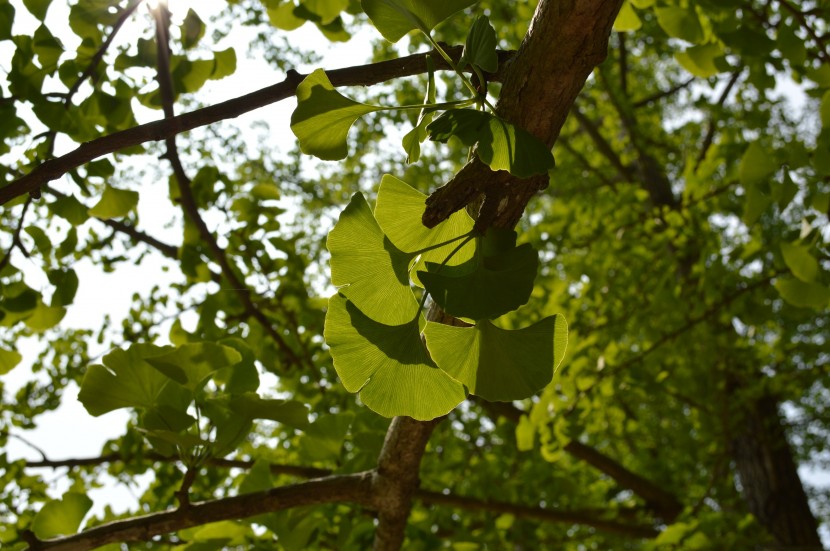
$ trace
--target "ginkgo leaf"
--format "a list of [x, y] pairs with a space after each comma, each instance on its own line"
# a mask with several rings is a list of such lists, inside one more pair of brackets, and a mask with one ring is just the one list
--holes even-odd
[[117, 189], [107, 185], [100, 200], [92, 207], [88, 211], [88, 215], [102, 219], [107, 219], [123, 217], [137, 205], [139, 197], [138, 193], [134, 191]]
[[563, 359], [567, 343], [567, 323], [562, 315], [554, 315], [546, 318], [528, 327], [517, 330], [504, 330], [485, 320], [472, 327], [458, 327], [428, 322], [424, 332], [429, 352], [439, 367], [456, 380], [464, 384], [471, 393], [490, 401], [512, 401], [530, 397], [547, 385]]
[[308, 411], [306, 405], [298, 401], [277, 399], [265, 399], [260, 397], [255, 393], [246, 393], [214, 401], [221, 404], [235, 414], [252, 419], [267, 419], [300, 429], [306, 428], [309, 424], [308, 419]]
[[498, 71], [498, 57], [496, 49], [497, 43], [496, 32], [485, 15], [481, 15], [475, 21], [469, 31], [466, 41], [459, 63], [459, 69], [462, 69], [468, 63], [479, 67], [485, 71], [494, 72]]
[[814, 281], [819, 271], [818, 261], [809, 253], [809, 247], [792, 243], [781, 243], [780, 248], [784, 259], [787, 266], [793, 274], [802, 281], [808, 283]]
[[0, 348], [0, 375], [6, 374], [19, 364], [22, 359], [22, 355], [12, 350], [7, 350]]
[[379, 322], [391, 325], [399, 325], [415, 319], [418, 306], [409, 283], [408, 267], [413, 255], [399, 251], [384, 234], [374, 217], [368, 204], [362, 194], [358, 192], [352, 198], [348, 206], [342, 211], [337, 223], [328, 235], [327, 247], [331, 255], [331, 279], [333, 284], [366, 315]]
[[627, 32], [639, 30], [642, 26], [642, 22], [629, 1], [625, 1], [622, 5], [613, 26], [613, 30], [617, 32]]
[[326, 160], [339, 160], [347, 157], [347, 134], [353, 123], [363, 115], [383, 109], [380, 107], [363, 104], [350, 99], [337, 92], [322, 69], [317, 69], [308, 76], [298, 85], [296, 93], [298, 104], [291, 117], [291, 129], [298, 139], [302, 152]]
[[474, 4], [477, 0], [362, 0], [361, 5], [363, 9], [382, 36], [391, 42], [396, 42], [410, 31], [418, 29], [427, 34], [439, 23], [459, 11]]
[[80, 525], [93, 503], [89, 497], [80, 493], [71, 491], [64, 494], [61, 499], [46, 503], [35, 516], [32, 523], [32, 530], [39, 539], [43, 540], [63, 535], [71, 535], [76, 533]]
[[[383, 176], [379, 189], [374, 214], [381, 229], [395, 247], [408, 253], [413, 253], [454, 239], [472, 232], [474, 222], [464, 210], [458, 211], [432, 229], [425, 227], [421, 221], [425, 208], [426, 196], [398, 178], [387, 174]], [[423, 253], [418, 262], [409, 273], [416, 274], [418, 270], [425, 270], [425, 262], [442, 263], [453, 250], [461, 244], [461, 239], [446, 245]], [[458, 265], [472, 258], [476, 245], [471, 241], [454, 254], [446, 265]], [[420, 284], [419, 280], [413, 277], [414, 283]]]
[[773, 284], [785, 301], [795, 306], [805, 308], [812, 308], [819, 310], [826, 308], [830, 299], [830, 289], [824, 285], [814, 282], [807, 283], [798, 279], [790, 278], [780, 278]]
[[93, 365], [89, 367], [82, 382], [78, 398], [91, 415], [96, 416], [124, 407], [150, 408], [154, 406], [160, 393], [172, 380], [145, 361], [146, 357], [163, 354], [171, 351], [172, 347], [159, 347], [146, 344], [134, 344], [126, 350], [116, 349], [104, 356], [102, 361], [103, 365]]
[[427, 270], [418, 273], [421, 282], [436, 302], [450, 315], [478, 320], [498, 317], [519, 307], [527, 302], [531, 294], [538, 267], [538, 254], [529, 243], [515, 248], [516, 233], [511, 231], [490, 229], [484, 237], [477, 239], [477, 253], [472, 259], [458, 266], [443, 266], [431, 262], [426, 264]]
[[193, 392], [206, 382], [209, 376], [217, 370], [238, 363], [242, 360], [241, 354], [232, 348], [207, 342], [182, 345], [162, 355], [145, 358], [148, 363], [181, 385]]
[[404, 415], [420, 420], [428, 420], [446, 414], [465, 399], [464, 387], [434, 365], [421, 341], [418, 319], [398, 326], [383, 325], [369, 318], [341, 295], [334, 295], [330, 300], [325, 322], [324, 334], [326, 342], [330, 348], [334, 366], [345, 388], [350, 392], [359, 392], [363, 403], [378, 414], [388, 417]]
[[446, 142], [452, 135], [468, 146], [478, 144], [477, 151], [479, 158], [494, 170], [505, 170], [520, 178], [525, 178], [546, 172], [555, 166], [554, 159], [549, 147], [530, 133], [488, 113], [471, 109], [456, 109], [444, 112], [427, 127], [431, 140]]

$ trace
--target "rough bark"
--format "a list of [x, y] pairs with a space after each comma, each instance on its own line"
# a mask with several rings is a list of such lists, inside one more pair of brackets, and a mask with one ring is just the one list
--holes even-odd
[[764, 395], [746, 404], [742, 404], [739, 411], [740, 419], [731, 443], [732, 456], [740, 479], [741, 490], [750, 511], [772, 536], [778, 545], [772, 549], [788, 550], [817, 551], [823, 549], [817, 530], [817, 523], [810, 509], [780, 417], [777, 401], [771, 395]]
[[[555, 142], [579, 92], [590, 74], [607, 56], [609, 35], [622, 0], [551, 0], [540, 2], [521, 47], [505, 72], [504, 83], [496, 109], [499, 116], [512, 123], [527, 130], [550, 146]], [[433, 227], [484, 193], [486, 197], [482, 206], [479, 226], [512, 227], [518, 221], [531, 197], [548, 184], [547, 174], [522, 180], [502, 171], [495, 173], [475, 157], [444, 186], [436, 191], [428, 198], [423, 220], [426, 227]]]

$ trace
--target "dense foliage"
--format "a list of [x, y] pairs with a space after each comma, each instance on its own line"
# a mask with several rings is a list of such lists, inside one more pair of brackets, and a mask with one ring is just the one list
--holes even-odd
[[[0, 0], [2, 179], [0, 183], [0, 443], [26, 440], [45, 415], [76, 395], [90, 416], [130, 411], [128, 426], [95, 457], [78, 457], [72, 450], [28, 461], [0, 451], [0, 544], [11, 549], [79, 549], [130, 542], [137, 548], [390, 549], [420, 549], [746, 549], [764, 545], [820, 550], [820, 520], [830, 518], [828, 487], [802, 483], [799, 468], [826, 472], [830, 455], [829, 368], [830, 240], [830, 3], [823, 0], [544, 0], [537, 2], [450, 0], [233, 0], [191, 5], [125, 1]], [[62, 322], [94, 269], [105, 271], [117, 287], [132, 264], [160, 282], [135, 294], [129, 315], [86, 331]], [[300, 33], [337, 44], [371, 38], [373, 57], [363, 65], [333, 71], [291, 37]], [[86, 493], [104, 483], [130, 484], [144, 479], [137, 502], [96, 509]], [[274, 69], [270, 87], [249, 94], [241, 56], [256, 57]], [[262, 120], [259, 108], [297, 96], [290, 122]], [[14, 393], [2, 378], [32, 364], [31, 377]], [[232, 83], [236, 98], [219, 102], [214, 82]], [[33, 335], [43, 348], [24, 362], [22, 342]], [[172, 218], [138, 216], [148, 201]]]

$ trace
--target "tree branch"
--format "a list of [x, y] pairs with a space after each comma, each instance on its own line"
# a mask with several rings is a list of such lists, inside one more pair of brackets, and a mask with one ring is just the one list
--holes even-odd
[[[0, 189], [0, 205], [26, 193], [37, 191], [39, 187], [96, 158], [147, 142], [164, 140], [192, 129], [233, 118], [294, 96], [298, 84], [307, 76], [290, 70], [282, 82], [218, 104], [173, 117], [141, 125], [84, 143], [66, 155], [49, 160], [36, 167], [29, 173]], [[436, 68], [444, 70], [449, 68], [446, 62], [431, 51], [387, 61], [327, 71], [327, 75], [334, 86], [369, 86], [397, 78], [427, 73], [426, 57], [433, 57]], [[489, 81], [502, 82], [503, 68], [513, 56], [513, 52], [499, 51], [500, 69], [497, 73], [487, 75]], [[456, 62], [460, 58], [462, 46], [445, 49]]]
[[[622, 488], [630, 490], [642, 498], [650, 510], [662, 518], [665, 522], [670, 523], [682, 512], [683, 506], [675, 496], [651, 481], [631, 471], [617, 461], [594, 448], [575, 440], [572, 440], [562, 448], [569, 454], [595, 468], [612, 479]], [[503, 417], [517, 424], [524, 412], [509, 403], [491, 402], [483, 400], [475, 400], [486, 410], [492, 414]]]
[[355, 474], [332, 476], [258, 492], [210, 501], [193, 503], [186, 509], [178, 509], [112, 522], [86, 530], [76, 535], [48, 540], [38, 540], [29, 532], [29, 551], [83, 551], [112, 543], [149, 541], [155, 536], [223, 520], [240, 519], [293, 508], [332, 503], [350, 503], [363, 506], [371, 505], [372, 472], [363, 472]]
[[373, 495], [373, 503], [379, 513], [373, 548], [374, 551], [396, 551], [403, 545], [404, 533], [411, 507], [411, 500], [420, 482], [419, 475], [420, 465], [427, 443], [434, 428], [443, 418], [424, 422], [405, 417], [396, 417], [391, 422], [379, 458], [372, 485]]
[[[214, 259], [219, 265], [223, 274], [242, 303], [246, 313], [260, 324], [290, 363], [296, 366], [301, 365], [301, 360], [266, 316], [251, 300], [251, 291], [239, 276], [221, 247], [201, 216], [192, 191], [191, 181], [186, 173], [179, 157], [175, 134], [166, 139], [167, 152], [166, 157], [170, 162], [179, 187], [181, 204], [186, 214], [197, 228], [201, 237], [208, 245]], [[156, 20], [157, 40], [158, 78], [162, 105], [167, 120], [174, 119], [174, 94], [169, 63], [169, 13], [165, 5], [161, 4], [152, 11]]]
[[30, 207], [34, 197], [29, 197], [25, 200], [18, 224], [12, 234], [12, 241], [6, 253], [0, 261], [0, 272], [10, 263], [11, 256], [15, 248], [19, 248], [26, 254], [20, 239], [20, 235], [25, 221], [25, 217]]
[[696, 77], [692, 77], [672, 87], [667, 90], [658, 92], [652, 95], [636, 101], [631, 104], [636, 109], [660, 100], [661, 99], [668, 97], [688, 87], [695, 82]]
[[495, 514], [511, 514], [521, 518], [526, 518], [555, 523], [568, 523], [588, 526], [604, 531], [639, 538], [654, 538], [660, 533], [652, 527], [634, 524], [623, 523], [599, 518], [592, 512], [584, 511], [560, 511], [490, 500], [484, 500], [425, 490], [418, 490], [414, 496], [425, 504], [443, 505], [471, 511], [482, 511]]
[[[107, 219], [95, 218], [95, 220], [113, 229], [130, 237], [136, 242], [140, 242], [148, 245], [156, 249], [166, 257], [173, 259], [178, 259], [178, 247], [163, 242], [151, 236], [131, 225], [121, 221], [113, 219]], [[58, 198], [66, 198], [68, 195], [56, 190], [50, 186], [44, 185], [43, 191]]]
[[[118, 453], [111, 453], [95, 457], [83, 458], [72, 458], [60, 460], [52, 460], [45, 458], [39, 461], [26, 461], [26, 468], [49, 468], [53, 469], [64, 468], [91, 467], [119, 461], [124, 462], [128, 459]], [[332, 474], [332, 470], [298, 465], [276, 464], [269, 464], [271, 474], [295, 476], [305, 478], [321, 478]], [[253, 467], [255, 460], [238, 460], [219, 458], [206, 458], [203, 464], [221, 468], [234, 468], [247, 470]], [[165, 456], [152, 452], [141, 456], [149, 461], [160, 462], [181, 463], [181, 459], [176, 456]]]
[[[716, 129], [716, 117], [712, 116], [709, 121], [706, 133], [702, 143], [701, 148], [695, 162], [694, 171], [696, 172], [701, 164], [714, 141], [714, 136]], [[740, 76], [743, 71], [740, 69], [733, 73], [718, 100], [715, 106], [722, 107]]]

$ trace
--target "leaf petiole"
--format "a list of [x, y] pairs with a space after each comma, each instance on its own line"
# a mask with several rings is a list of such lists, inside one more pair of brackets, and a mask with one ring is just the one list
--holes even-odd
[[[411, 253], [409, 254], [415, 255], [419, 255], [445, 246], [466, 237], [472, 237], [475, 231], [474, 229], [469, 232], [455, 237], [443, 242], [429, 246]], [[451, 253], [452, 255], [456, 254], [457, 250]]]

